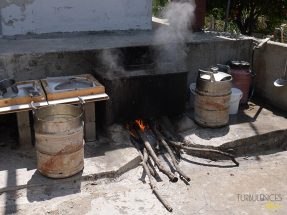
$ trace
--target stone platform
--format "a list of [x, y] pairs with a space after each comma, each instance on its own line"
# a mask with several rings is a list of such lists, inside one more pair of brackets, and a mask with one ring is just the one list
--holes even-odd
[[255, 103], [251, 102], [246, 107], [241, 107], [238, 114], [230, 116], [230, 125], [220, 128], [203, 128], [197, 125], [193, 120], [193, 111], [191, 108], [185, 115], [173, 119], [173, 122], [178, 132], [185, 138], [200, 146], [206, 146], [218, 148], [226, 150], [230, 150], [237, 155], [253, 153], [273, 149], [285, 148], [287, 141], [287, 113], [277, 110], [272, 107], [268, 106], [262, 101], [258, 100]]

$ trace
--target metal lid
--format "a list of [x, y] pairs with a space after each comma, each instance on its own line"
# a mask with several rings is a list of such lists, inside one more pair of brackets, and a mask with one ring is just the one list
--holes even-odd
[[199, 71], [199, 78], [206, 81], [215, 82], [226, 81], [230, 81], [232, 80], [232, 76], [230, 74], [223, 72], [219, 71], [218, 68], [219, 67], [213, 67], [209, 69], [211, 70], [210, 71], [200, 70]]
[[250, 63], [246, 61], [231, 61], [230, 64], [231, 69], [249, 69], [250, 67]]

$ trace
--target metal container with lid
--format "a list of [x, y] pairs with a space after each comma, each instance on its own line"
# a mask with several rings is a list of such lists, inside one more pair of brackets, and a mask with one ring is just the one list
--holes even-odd
[[209, 71], [199, 70], [196, 86], [196, 91], [194, 107], [194, 118], [196, 122], [200, 125], [204, 127], [219, 127], [227, 125], [229, 121], [229, 104], [231, 93], [232, 81], [232, 77], [229, 73], [219, 71], [219, 67], [213, 67]]
[[244, 61], [232, 61], [230, 62], [231, 74], [233, 78], [233, 86], [240, 89], [243, 93], [243, 95], [240, 101], [241, 104], [244, 104], [248, 102], [250, 88], [252, 80], [252, 75], [250, 71], [250, 65], [248, 62]]

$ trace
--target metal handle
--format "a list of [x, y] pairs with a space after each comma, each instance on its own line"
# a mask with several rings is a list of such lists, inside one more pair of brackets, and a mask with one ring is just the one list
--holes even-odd
[[224, 73], [230, 74], [230, 66], [222, 64], [217, 64], [217, 66], [219, 69], [219, 71], [226, 72]]
[[79, 96], [78, 95], [78, 99], [80, 103], [80, 106], [83, 112], [84, 112], [84, 105], [86, 102]]
[[32, 113], [34, 117], [36, 117], [35, 110], [37, 110], [37, 108], [34, 104], [34, 101], [32, 101], [30, 102], [30, 106], [32, 109]]
[[203, 73], [210, 76], [211, 81], [215, 82], [215, 80], [214, 73], [209, 71], [206, 71], [199, 69], [199, 78], [202, 73]]
[[266, 43], [272, 38], [267, 38], [263, 40], [262, 39], [261, 43], [258, 43], [260, 44], [256, 46], [255, 49], [260, 49], [264, 44], [265, 46], [265, 42]]

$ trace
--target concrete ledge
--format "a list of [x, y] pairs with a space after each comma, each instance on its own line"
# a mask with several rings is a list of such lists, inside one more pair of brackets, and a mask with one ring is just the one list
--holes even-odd
[[[98, 33], [94, 32], [74, 33], [59, 33], [36, 36], [37, 35], [14, 37], [4, 38], [0, 39], [0, 55], [35, 54], [44, 54], [62, 52], [73, 52], [97, 50], [113, 48], [129, 47], [144, 46], [157, 45], [154, 40], [155, 36], [155, 31], [116, 31], [112, 32], [102, 32]], [[191, 33], [187, 42], [194, 43], [217, 41], [222, 41], [251, 40], [251, 38], [249, 37], [237, 35], [230, 35], [226, 33], [213, 33]]]
[[246, 154], [268, 150], [281, 148], [287, 141], [287, 126], [286, 113], [281, 113], [265, 108], [261, 105], [257, 105], [251, 102], [248, 109], [241, 109], [238, 115], [231, 116], [230, 121], [230, 125], [222, 128], [213, 129], [200, 127], [193, 122], [193, 112], [191, 111], [186, 114], [190, 117], [188, 118], [176, 119], [174, 122], [182, 136], [191, 141], [195, 144], [202, 147], [212, 147], [227, 150], [231, 150], [236, 155]]

